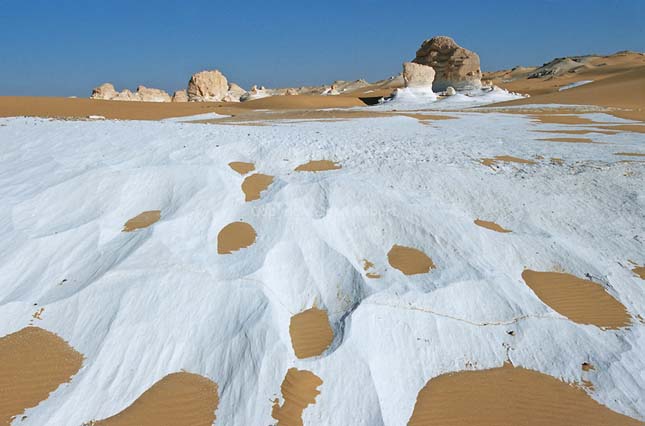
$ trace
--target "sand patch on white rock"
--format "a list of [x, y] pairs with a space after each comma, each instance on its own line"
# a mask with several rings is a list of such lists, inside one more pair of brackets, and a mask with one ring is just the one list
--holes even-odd
[[341, 168], [341, 166], [332, 161], [328, 160], [313, 160], [301, 165], [300, 165], [295, 168], [295, 171], [308, 172], [316, 172], [332, 170], [336, 170]]
[[278, 421], [277, 426], [303, 426], [302, 415], [304, 410], [310, 405], [315, 404], [316, 398], [321, 392], [317, 389], [323, 382], [320, 378], [313, 373], [307, 370], [299, 370], [295, 368], [290, 368], [287, 373], [282, 383], [281, 388], [282, 397], [284, 402], [281, 405], [277, 399], [273, 402], [272, 417]]
[[478, 219], [477, 219], [473, 222], [477, 225], [500, 233], [509, 233], [513, 231], [506, 229], [494, 222], [490, 221], [486, 221]]
[[120, 413], [101, 421], [89, 423], [98, 426], [149, 426], [172, 425], [199, 426], [211, 426], [216, 418], [216, 411], [219, 401], [217, 384], [205, 377], [195, 374], [184, 372], [179, 372], [167, 375], [153, 385], [140, 396], [129, 406]]
[[638, 425], [643, 424], [636, 420], [613, 411], [595, 401], [580, 388], [538, 372], [505, 364], [503, 367], [476, 371], [466, 371], [445, 374], [431, 379], [419, 392], [413, 413], [408, 424], [410, 426], [461, 426], [466, 425], [489, 426], [513, 425], [550, 426], [568, 426], [572, 425], [601, 426]]
[[262, 191], [266, 190], [273, 181], [274, 177], [272, 176], [258, 173], [249, 176], [245, 178], [242, 184], [242, 189], [245, 195], [245, 201], [251, 201], [255, 200], [260, 199], [260, 195]]
[[291, 317], [289, 331], [291, 338], [292, 346], [297, 357], [301, 359], [316, 356], [321, 354], [331, 345], [334, 335], [330, 325], [327, 311], [313, 307]]
[[625, 307], [608, 293], [602, 286], [590, 280], [582, 279], [570, 274], [557, 272], [540, 272], [527, 269], [522, 273], [522, 277], [525, 282], [543, 302], [562, 315], [577, 323], [584, 324], [592, 324], [602, 328], [613, 329], [624, 327], [630, 324], [630, 317]]
[[145, 211], [129, 220], [125, 224], [122, 232], [131, 232], [138, 229], [145, 228], [157, 222], [160, 218], [160, 210], [153, 210], [151, 211]]
[[436, 267], [431, 258], [429, 257], [422, 251], [411, 247], [407, 247], [398, 245], [394, 245], [388, 253], [388, 260], [391, 266], [397, 269], [406, 275], [413, 275], [427, 273], [436, 268]]
[[0, 424], [9, 425], [13, 416], [18, 416], [27, 409], [35, 406], [46, 398], [62, 384], [68, 382], [71, 378], [81, 367], [83, 356], [57, 335], [46, 330], [36, 327], [27, 327], [16, 332], [0, 338]]
[[252, 226], [245, 222], [234, 222], [227, 225], [219, 232], [217, 240], [218, 248], [218, 254], [230, 254], [238, 250], [251, 246], [256, 241], [256, 233]]

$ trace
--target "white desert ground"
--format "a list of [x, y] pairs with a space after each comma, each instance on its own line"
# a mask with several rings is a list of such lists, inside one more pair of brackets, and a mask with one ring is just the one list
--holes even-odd
[[645, 58], [637, 52], [574, 60], [583, 67], [528, 79], [533, 67], [486, 74], [500, 88], [493, 91], [434, 99], [401, 91], [393, 100], [368, 107], [362, 100], [380, 93], [377, 86], [335, 96], [275, 96], [239, 103], [208, 102], [154, 103], [80, 99], [0, 97], [0, 337], [0, 424], [17, 426], [56, 425], [282, 425], [394, 426], [405, 425], [642, 425], [645, 419]]

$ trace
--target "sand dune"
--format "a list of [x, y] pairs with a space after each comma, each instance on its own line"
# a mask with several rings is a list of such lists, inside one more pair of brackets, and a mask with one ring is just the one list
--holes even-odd
[[580, 388], [538, 372], [505, 364], [503, 367], [487, 370], [450, 373], [431, 379], [420, 391], [408, 426], [460, 426], [467, 425], [490, 426], [511, 426], [520, 425], [543, 426], [570, 426], [574, 425], [597, 426], [642, 425], [639, 421], [612, 411], [594, 401]]
[[34, 407], [62, 384], [68, 382], [71, 378], [81, 367], [84, 357], [56, 335], [38, 327], [26, 327], [19, 331], [0, 338], [0, 424], [9, 425], [13, 417], [18, 416], [28, 408]]
[[[621, 109], [611, 112], [617, 116], [641, 121], [645, 121], [645, 65], [645, 56], [637, 53], [631, 53], [610, 57], [600, 58], [585, 69], [575, 73], [556, 78], [538, 79], [521, 79], [506, 83], [501, 81], [497, 82], [500, 86], [512, 91], [531, 94], [530, 98], [501, 103], [497, 106], [507, 105], [552, 104], [593, 105]], [[590, 83], [564, 91], [558, 91], [559, 87], [581, 80], [594, 80]]]
[[128, 407], [121, 412], [104, 420], [91, 423], [97, 426], [150, 426], [171, 425], [194, 426], [211, 426], [216, 419], [215, 415], [219, 400], [217, 384], [206, 378], [192, 373], [181, 372], [170, 374], [158, 381], [147, 390]]

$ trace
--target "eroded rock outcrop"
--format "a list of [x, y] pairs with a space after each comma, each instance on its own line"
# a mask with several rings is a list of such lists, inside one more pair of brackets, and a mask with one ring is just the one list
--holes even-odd
[[110, 83], [105, 83], [93, 89], [90, 99], [95, 99], [108, 100], [112, 99], [117, 96], [118, 92], [116, 91], [114, 86]]
[[146, 102], [170, 102], [171, 98], [169, 94], [163, 90], [154, 88], [149, 88], [145, 86], [141, 85], [137, 87], [136, 95], [138, 100]]
[[146, 87], [142, 85], [138, 86], [135, 93], [128, 89], [125, 89], [120, 92], [117, 92], [111, 83], [105, 83], [93, 90], [90, 99], [114, 100], [119, 101], [132, 101], [155, 102], [170, 102], [171, 98], [168, 93], [160, 89]]
[[192, 76], [188, 84], [187, 93], [189, 101], [196, 102], [216, 102], [221, 101], [226, 97], [229, 87], [226, 77], [218, 70], [207, 70], [196, 73]]
[[177, 90], [179, 91], [175, 91], [172, 97], [172, 102], [188, 102], [188, 98], [187, 91], [185, 90]]
[[412, 62], [405, 62], [403, 65], [403, 76], [405, 87], [431, 87], [435, 77], [435, 70], [430, 66], [425, 65]]
[[432, 67], [436, 73], [433, 85], [433, 91], [438, 92], [445, 91], [449, 85], [458, 90], [462, 90], [477, 89], [481, 88], [481, 79], [482, 75], [480, 65], [480, 60], [477, 54], [458, 45], [452, 38], [445, 36], [437, 36], [423, 42], [420, 48], [416, 53], [416, 56], [413, 62]]

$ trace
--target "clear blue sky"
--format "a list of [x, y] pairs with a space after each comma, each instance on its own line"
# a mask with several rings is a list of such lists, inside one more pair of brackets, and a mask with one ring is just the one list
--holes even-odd
[[360, 0], [356, 1], [250, 0], [222, 1], [208, 0], [0, 0], [0, 95], [88, 96], [92, 88], [105, 81], [113, 82], [119, 90], [126, 87], [133, 89], [139, 84], [171, 90], [184, 88], [191, 74], [202, 69], [219, 68], [232, 81], [247, 87], [255, 83], [271, 87], [278, 87], [328, 83], [337, 79], [381, 79], [399, 72], [402, 61], [411, 59], [422, 41], [434, 35], [450, 35], [463, 46], [479, 53], [484, 70], [539, 64], [558, 56], [593, 53], [606, 54], [621, 50], [645, 50], [645, 0], [460, 0], [452, 1]]

